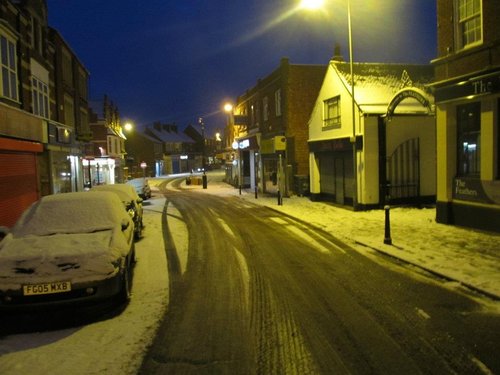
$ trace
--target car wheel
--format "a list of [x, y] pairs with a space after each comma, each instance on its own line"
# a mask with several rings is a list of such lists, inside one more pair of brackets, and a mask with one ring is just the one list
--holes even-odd
[[129, 301], [131, 296], [131, 287], [132, 277], [131, 266], [131, 262], [128, 262], [123, 272], [122, 276], [121, 287], [119, 297], [120, 302], [125, 303]]
[[142, 238], [143, 228], [143, 224], [141, 219], [140, 221], [137, 225], [137, 227], [134, 233], [134, 238], [136, 241], [141, 239]]

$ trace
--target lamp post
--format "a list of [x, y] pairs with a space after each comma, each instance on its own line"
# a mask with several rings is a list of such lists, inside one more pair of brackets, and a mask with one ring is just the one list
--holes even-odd
[[[357, 172], [357, 155], [356, 132], [355, 98], [354, 94], [355, 89], [354, 86], [353, 57], [352, 23], [351, 20], [351, 0], [347, 0], [348, 36], [349, 58], [350, 62], [349, 66], [350, 70], [350, 80], [351, 88], [350, 93], [351, 97], [352, 135], [350, 141], [352, 145], [353, 156], [353, 207], [355, 211], [358, 205]], [[318, 9], [323, 6], [324, 0], [302, 0], [301, 4], [301, 8], [308, 9]]]

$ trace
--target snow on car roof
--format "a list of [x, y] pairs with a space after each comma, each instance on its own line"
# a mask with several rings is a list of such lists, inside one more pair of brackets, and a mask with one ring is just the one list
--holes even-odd
[[105, 185], [99, 185], [92, 187], [91, 192], [100, 191], [109, 191], [117, 194], [122, 201], [127, 202], [140, 199], [136, 191], [133, 186], [126, 184], [107, 184]]
[[59, 233], [81, 233], [113, 228], [124, 220], [130, 220], [129, 215], [124, 211], [122, 203], [116, 194], [102, 191], [93, 193], [83, 192], [62, 193], [43, 197], [24, 212], [12, 230], [14, 236], [33, 235], [45, 235]]

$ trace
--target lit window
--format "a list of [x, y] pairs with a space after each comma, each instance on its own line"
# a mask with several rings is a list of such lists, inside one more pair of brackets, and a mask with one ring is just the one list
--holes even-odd
[[456, 27], [457, 45], [458, 49], [465, 48], [480, 43], [482, 40], [482, 25], [481, 4], [481, 0], [456, 0], [456, 6], [457, 22]]
[[476, 102], [465, 105], [457, 106], [457, 154], [458, 166], [457, 174], [460, 176], [480, 176], [480, 164], [481, 138], [480, 103]]
[[49, 117], [49, 96], [48, 85], [37, 78], [33, 76], [32, 81], [32, 90], [33, 112], [35, 114], [47, 118]]
[[325, 128], [340, 127], [341, 123], [340, 95], [336, 97], [332, 98], [324, 101], [324, 116], [323, 127]]
[[1, 71], [1, 79], [2, 95], [16, 101], [18, 100], [17, 82], [16, 47], [14, 40], [8, 38], [1, 34], [0, 39], [0, 49]]

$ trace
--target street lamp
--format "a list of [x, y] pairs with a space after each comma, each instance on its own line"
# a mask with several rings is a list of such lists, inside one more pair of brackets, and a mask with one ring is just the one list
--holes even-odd
[[[357, 182], [357, 156], [356, 133], [355, 99], [354, 94], [354, 89], [353, 56], [352, 26], [351, 17], [351, 0], [347, 0], [348, 33], [348, 39], [350, 67], [351, 95], [352, 136], [349, 138], [352, 145], [353, 155], [353, 208], [356, 209], [358, 201]], [[322, 7], [324, 3], [324, 0], [302, 0], [300, 7], [306, 9], [318, 9]]]

